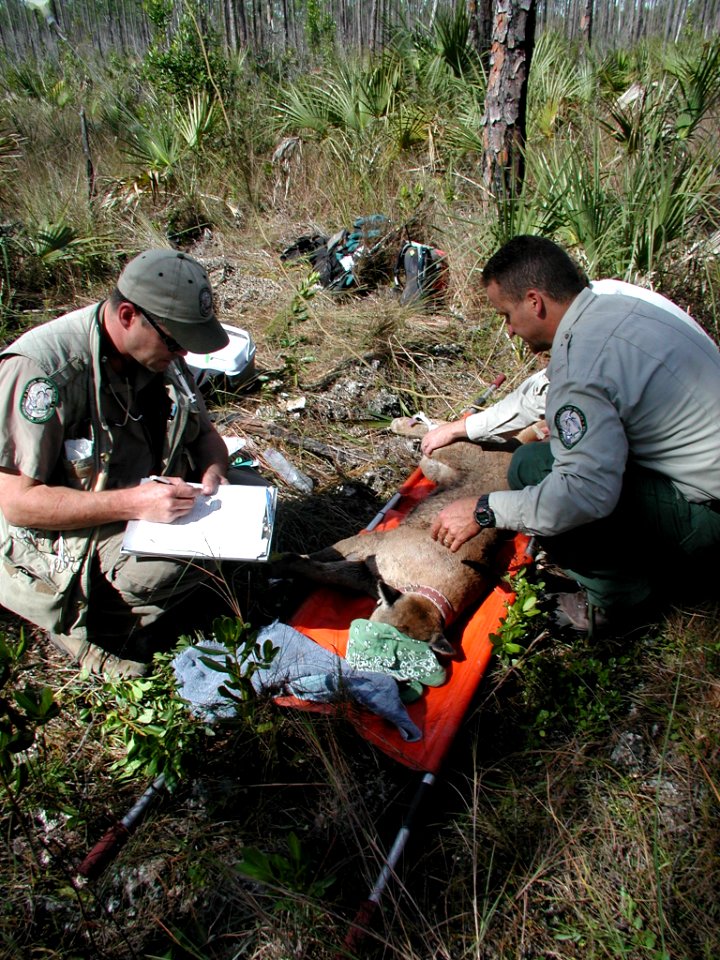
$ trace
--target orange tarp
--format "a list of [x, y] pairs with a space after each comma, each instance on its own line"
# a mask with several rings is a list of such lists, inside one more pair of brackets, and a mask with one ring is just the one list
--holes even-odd
[[[360, 735], [399, 762], [413, 769], [436, 773], [463, 719], [492, 654], [491, 634], [496, 632], [512, 594], [506, 583], [499, 582], [475, 610], [467, 613], [449, 629], [448, 636], [458, 652], [449, 664], [447, 681], [443, 686], [425, 689], [423, 696], [407, 708], [410, 717], [423, 733], [422, 740], [407, 743], [392, 724], [366, 711], [349, 710], [348, 715]], [[344, 657], [350, 622], [355, 619], [369, 617], [376, 604], [372, 598], [347, 594], [333, 588], [318, 587], [299, 607], [290, 620], [290, 625], [331, 651]], [[387, 529], [397, 525], [414, 505], [434, 488], [418, 469], [408, 479], [374, 528]], [[527, 552], [528, 538], [520, 533], [503, 545], [495, 561], [499, 579], [508, 572], [513, 573], [530, 562]], [[290, 698], [280, 698], [277, 703], [305, 709], [328, 711], [334, 709]]]

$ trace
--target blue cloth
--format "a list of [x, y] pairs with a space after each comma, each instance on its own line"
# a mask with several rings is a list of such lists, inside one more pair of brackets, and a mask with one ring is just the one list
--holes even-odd
[[[255, 672], [251, 679], [255, 691], [275, 695], [289, 695], [316, 702], [352, 701], [392, 723], [407, 742], [421, 740], [422, 732], [410, 718], [401, 700], [397, 684], [393, 677], [380, 673], [358, 670], [349, 665], [339, 656], [325, 649], [292, 627], [276, 621], [258, 632], [257, 641], [261, 645], [268, 640], [279, 650], [269, 667]], [[213, 640], [183, 649], [173, 660], [173, 668], [178, 682], [180, 695], [189, 702], [195, 713], [211, 721], [231, 717], [234, 713], [234, 704], [219, 689], [229, 678], [225, 672], [212, 669], [202, 662], [202, 658], [215, 658], [223, 664], [228, 651], [224, 646]]]

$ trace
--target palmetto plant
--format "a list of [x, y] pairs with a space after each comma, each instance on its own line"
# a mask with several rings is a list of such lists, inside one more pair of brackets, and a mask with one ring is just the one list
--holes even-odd
[[709, 225], [717, 223], [718, 207], [715, 157], [705, 150], [690, 154], [678, 143], [668, 151], [658, 153], [649, 164], [646, 158], [640, 158], [623, 170], [622, 189], [624, 201], [619, 208], [623, 244], [621, 256], [629, 272], [651, 272], [661, 267], [665, 258], [672, 257], [676, 244], [694, 235], [701, 236]]
[[393, 111], [402, 82], [402, 76], [396, 61], [387, 56], [374, 65], [352, 64], [348, 63], [340, 66], [331, 74], [312, 78], [309, 82], [289, 89], [285, 98], [276, 108], [283, 130], [321, 139], [332, 129], [360, 132], [375, 120], [388, 117]]
[[145, 105], [142, 112], [143, 116], [126, 113], [126, 132], [124, 146], [125, 157], [135, 169], [129, 183], [131, 190], [137, 193], [148, 190], [155, 196], [161, 191], [166, 191], [172, 188], [179, 173], [182, 162], [188, 157], [200, 155], [207, 137], [213, 127], [216, 116], [216, 105], [204, 91], [189, 99], [183, 107], [174, 104], [168, 113], [158, 101], [151, 101]]
[[57, 107], [63, 107], [72, 99], [73, 91], [66, 78], [57, 72], [57, 68], [46, 64], [40, 65], [28, 60], [20, 64], [9, 68], [4, 78], [6, 85], [13, 93], [47, 103]]
[[463, 9], [454, 16], [438, 16], [432, 31], [398, 30], [392, 39], [392, 43], [380, 57], [334, 65], [331, 72], [317, 75], [286, 90], [275, 109], [281, 131], [320, 140], [338, 131], [346, 136], [367, 130], [392, 140], [397, 151], [410, 148], [426, 140], [432, 124], [449, 125], [454, 113], [481, 102], [485, 87], [485, 77], [479, 60], [469, 47], [467, 17]]
[[397, 30], [391, 39], [391, 48], [407, 64], [420, 87], [427, 85], [431, 89], [449, 73], [457, 77], [474, 77], [478, 70], [482, 71], [477, 57], [469, 43], [469, 21], [463, 5], [457, 5], [457, 12], [440, 11], [432, 26], [427, 28], [418, 25], [412, 30], [406, 27]]
[[559, 34], [543, 33], [539, 38], [533, 53], [532, 64], [528, 87], [528, 136], [550, 138], [556, 133], [562, 133], [564, 124], [568, 122], [579, 123], [582, 113], [595, 94], [598, 86], [597, 75], [587, 59], [580, 60], [575, 49]]
[[[581, 247], [584, 252], [590, 273], [596, 276], [596, 271], [607, 267], [606, 260], [611, 259], [616, 272], [616, 261], [623, 262], [620, 250], [618, 209], [624, 201], [610, 182], [609, 173], [604, 161], [604, 143], [601, 135], [597, 130], [587, 142], [581, 138], [555, 142], [531, 158], [528, 167], [534, 187], [528, 194], [535, 197], [535, 204], [543, 204], [555, 212], [557, 233], [571, 248]], [[609, 251], [615, 251], [616, 255], [610, 258]]]
[[110, 237], [84, 234], [64, 216], [60, 215], [55, 221], [42, 220], [26, 227], [23, 235], [16, 238], [16, 244], [21, 254], [22, 271], [29, 276], [39, 273], [46, 283], [55, 283], [72, 276], [79, 276], [87, 279], [101, 272], [106, 265], [110, 253], [111, 243]]
[[39, 224], [34, 232], [28, 236], [24, 244], [25, 250], [33, 255], [41, 262], [49, 267], [62, 262], [81, 262], [86, 252], [90, 252], [98, 242], [98, 238], [82, 237], [78, 235], [73, 227], [66, 221], [60, 220], [53, 223], [46, 222]]
[[[627, 60], [618, 55], [598, 68], [594, 80], [569, 61], [563, 43], [549, 38], [538, 43], [539, 54], [533, 62], [529, 96], [533, 122], [527, 153], [527, 178], [521, 197], [502, 205], [495, 231], [502, 239], [520, 227], [547, 232], [581, 252], [591, 275], [610, 275], [634, 279], [665, 269], [679, 258], [679, 248], [690, 235], [699, 238], [712, 232], [717, 221], [716, 126], [707, 123], [718, 97], [717, 66], [719, 43], [708, 44], [694, 57], [674, 58], [672, 75], [646, 50]], [[586, 93], [604, 86], [605, 96], [593, 98], [591, 114]], [[563, 126], [556, 121], [570, 109], [571, 123]], [[626, 95], [618, 98], [617, 87], [624, 87]], [[636, 83], [629, 89], [625, 84], [632, 77]]]
[[703, 45], [697, 54], [684, 53], [676, 54], [671, 51], [668, 64], [668, 72], [677, 79], [679, 109], [675, 121], [675, 128], [677, 136], [682, 139], [690, 139], [698, 130], [704, 119], [711, 115], [720, 102], [720, 38], [716, 38]]

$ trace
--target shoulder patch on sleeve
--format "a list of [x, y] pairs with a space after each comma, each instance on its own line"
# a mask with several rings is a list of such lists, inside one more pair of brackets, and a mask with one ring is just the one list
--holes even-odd
[[580, 441], [587, 431], [587, 421], [583, 412], [577, 407], [573, 405], [567, 405], [560, 408], [557, 412], [554, 420], [561, 442], [565, 448], [570, 449]]
[[34, 378], [27, 383], [24, 389], [20, 403], [20, 412], [25, 419], [32, 423], [40, 424], [50, 421], [59, 403], [59, 393], [56, 384], [48, 378]]

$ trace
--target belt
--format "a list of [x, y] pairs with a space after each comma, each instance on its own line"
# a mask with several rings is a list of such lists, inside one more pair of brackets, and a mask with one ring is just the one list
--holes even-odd
[[720, 513], [720, 500], [709, 500], [703, 504], [716, 513]]

